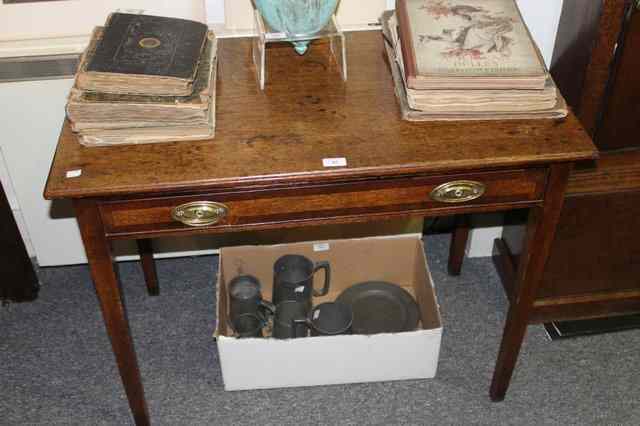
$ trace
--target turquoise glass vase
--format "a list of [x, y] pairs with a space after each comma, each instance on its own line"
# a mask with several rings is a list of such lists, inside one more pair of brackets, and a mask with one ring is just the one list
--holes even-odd
[[[288, 37], [303, 38], [306, 36], [312, 36], [326, 26], [334, 13], [337, 7], [339, 0], [254, 0], [254, 4], [268, 25], [277, 31], [285, 33]], [[292, 42], [296, 51], [301, 55], [306, 52], [310, 41], [296, 41]]]

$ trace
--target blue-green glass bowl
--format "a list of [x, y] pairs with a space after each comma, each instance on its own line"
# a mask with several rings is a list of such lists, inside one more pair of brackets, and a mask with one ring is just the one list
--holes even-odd
[[[268, 25], [277, 31], [282, 32], [291, 37], [299, 37], [310, 36], [318, 32], [327, 25], [337, 7], [339, 0], [254, 0], [255, 5]], [[296, 51], [300, 54], [304, 54], [308, 47], [309, 41], [293, 42]]]

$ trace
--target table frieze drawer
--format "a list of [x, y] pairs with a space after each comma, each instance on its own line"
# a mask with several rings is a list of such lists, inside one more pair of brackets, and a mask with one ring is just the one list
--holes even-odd
[[425, 211], [457, 212], [502, 204], [511, 205], [518, 203], [536, 202], [541, 200], [546, 180], [546, 168], [537, 169], [407, 178], [383, 179], [264, 190], [253, 190], [106, 202], [101, 205], [101, 212], [106, 230], [112, 235], [152, 231], [158, 233], [187, 229], [227, 230], [231, 228], [248, 229], [299, 221], [329, 221], [342, 218], [366, 215], [389, 215]]

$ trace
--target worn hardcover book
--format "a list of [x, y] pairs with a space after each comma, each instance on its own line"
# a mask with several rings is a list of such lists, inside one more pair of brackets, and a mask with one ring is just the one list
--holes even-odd
[[[82, 145], [90, 147], [137, 144], [202, 140], [214, 137], [216, 119], [215, 84], [212, 84], [207, 111], [207, 121], [194, 124], [166, 122], [162, 123], [145, 123], [145, 127], [136, 127], [109, 129], [88, 129], [77, 132], [78, 140]], [[215, 81], [216, 66], [214, 62], [213, 72]]]
[[208, 30], [206, 25], [199, 22], [182, 19], [120, 13], [114, 13], [107, 19], [103, 36], [96, 45], [94, 53], [79, 71], [77, 83], [80, 89], [111, 93], [128, 93], [175, 96], [185, 96], [191, 93], [200, 57], [206, 41]]
[[206, 110], [206, 120], [194, 123], [176, 122], [145, 122], [143, 127], [134, 124], [127, 128], [97, 128], [81, 130], [77, 132], [79, 142], [83, 145], [91, 147], [118, 145], [141, 144], [167, 142], [188, 141], [207, 139], [214, 137], [216, 120], [216, 88], [217, 60], [214, 60], [212, 68], [212, 78], [213, 82], [210, 86], [210, 93], [208, 99], [208, 106]]
[[411, 89], [489, 89], [493, 88], [530, 89], [544, 89], [548, 74], [540, 54], [523, 20], [515, 0], [397, 0], [397, 11], [407, 87]]
[[[469, 102], [459, 97], [467, 104], [457, 107], [449, 101], [430, 109], [418, 109], [410, 106], [407, 93], [408, 89], [406, 85], [401, 64], [400, 55], [394, 48], [394, 35], [390, 25], [393, 20], [393, 12], [388, 12], [383, 15], [382, 22], [382, 29], [386, 41], [385, 46], [392, 74], [396, 96], [399, 103], [402, 118], [409, 121], [448, 121], [471, 120], [498, 120], [521, 119], [558, 119], [566, 117], [568, 110], [566, 103], [559, 91], [555, 90], [556, 96], [551, 107], [540, 109], [522, 110], [517, 106], [517, 102], [508, 102], [515, 107], [508, 107], [503, 110], [499, 108], [495, 109], [495, 104], [485, 108], [478, 108], [481, 104], [473, 103], [474, 108], [470, 108]], [[555, 86], [551, 78], [546, 84]], [[475, 92], [473, 89], [467, 92]], [[490, 99], [491, 103], [495, 102]], [[429, 90], [425, 92], [433, 92]]]
[[90, 147], [159, 143], [203, 140], [213, 138], [215, 131], [215, 126], [213, 123], [209, 125], [161, 127], [152, 127], [137, 129], [91, 130], [77, 134], [80, 144]]
[[[171, 123], [179, 125], [207, 123], [208, 119], [209, 100], [212, 92], [212, 85], [215, 85], [215, 76], [213, 68], [217, 52], [217, 40], [212, 32], [209, 32], [204, 50], [201, 55], [193, 87], [193, 93], [187, 96], [166, 96], [123, 94], [115, 94], [86, 91], [78, 88], [77, 84], [71, 89], [67, 105], [67, 115], [74, 131], [90, 129], [98, 129], [140, 127], [151, 127], [165, 123]], [[81, 58], [80, 67], [85, 64], [88, 57], [92, 57], [97, 42], [102, 39], [103, 27], [96, 27], [92, 41]]]
[[397, 20], [395, 15], [390, 15], [387, 20], [390, 35], [389, 39], [394, 51], [395, 59], [398, 63], [405, 89], [409, 107], [415, 110], [420, 110], [425, 112], [440, 113], [505, 112], [521, 112], [545, 110], [556, 106], [558, 92], [553, 80], [549, 75], [543, 89], [441, 89], [411, 89], [407, 87], [400, 39], [397, 30]]
[[[550, 77], [544, 90], [473, 90], [471, 94], [452, 91], [438, 91], [447, 93], [432, 93], [436, 91], [427, 90], [423, 93], [411, 95], [407, 89], [407, 103], [413, 109], [436, 113], [442, 112], [453, 113], [490, 112], [514, 113], [519, 112], [533, 112], [553, 108], [557, 102], [557, 90], [553, 81]], [[523, 92], [534, 92], [532, 93], [521, 93]]]

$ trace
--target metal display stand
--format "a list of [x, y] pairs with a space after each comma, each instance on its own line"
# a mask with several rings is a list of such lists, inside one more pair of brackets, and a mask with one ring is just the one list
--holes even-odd
[[313, 34], [297, 35], [287, 35], [286, 33], [274, 31], [263, 19], [259, 11], [255, 10], [254, 16], [258, 35], [253, 39], [253, 61], [256, 68], [259, 86], [261, 90], [264, 90], [267, 74], [266, 68], [267, 44], [272, 43], [310, 41], [319, 39], [328, 38], [330, 43], [330, 51], [341, 74], [344, 81], [347, 81], [347, 68], [345, 35], [339, 27], [335, 15], [333, 15], [330, 21], [323, 29], [318, 32]]

